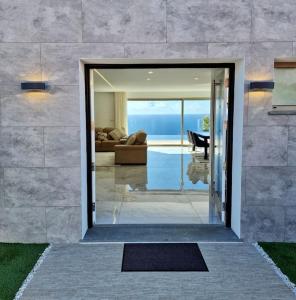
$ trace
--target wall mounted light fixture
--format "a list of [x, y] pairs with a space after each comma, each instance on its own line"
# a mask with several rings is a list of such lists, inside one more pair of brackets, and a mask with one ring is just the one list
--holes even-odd
[[23, 90], [32, 91], [36, 91], [47, 90], [48, 88], [48, 84], [47, 82], [39, 81], [27, 81], [25, 82], [21, 82], [21, 89]]
[[272, 81], [254, 81], [250, 82], [250, 90], [253, 91], [269, 91], [274, 89], [274, 82]]

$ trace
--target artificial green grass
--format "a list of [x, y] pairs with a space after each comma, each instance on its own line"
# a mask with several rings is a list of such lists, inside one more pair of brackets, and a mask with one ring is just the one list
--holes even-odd
[[12, 244], [0, 243], [0, 299], [5, 300], [14, 299], [15, 295], [30, 271], [31, 271], [39, 257], [40, 257], [45, 249], [49, 245], [45, 244]]
[[281, 271], [290, 279], [290, 281], [296, 284], [296, 243], [273, 243], [261, 242], [257, 244], [259, 244], [270, 257]]

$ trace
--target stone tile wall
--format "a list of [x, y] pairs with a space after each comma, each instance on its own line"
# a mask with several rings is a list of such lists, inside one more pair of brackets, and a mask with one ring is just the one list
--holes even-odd
[[[119, 1], [91, 0], [29, 0], [0, 0], [0, 228], [0, 241], [18, 242], [76, 242], [81, 238], [80, 141], [80, 114], [85, 113], [79, 109], [79, 60], [85, 58], [149, 58], [244, 59], [246, 66], [246, 80], [273, 79], [273, 58], [296, 56], [296, 1], [286, 0], [279, 5], [277, 0], [208, 0], [123, 0]], [[266, 114], [271, 108], [272, 93], [251, 93], [245, 92], [245, 104], [242, 194], [242, 237], [248, 240], [296, 240], [296, 203], [294, 194], [296, 165], [295, 132], [296, 116], [270, 116]], [[49, 81], [51, 88], [48, 93], [23, 93], [20, 89], [20, 80], [41, 79]]]

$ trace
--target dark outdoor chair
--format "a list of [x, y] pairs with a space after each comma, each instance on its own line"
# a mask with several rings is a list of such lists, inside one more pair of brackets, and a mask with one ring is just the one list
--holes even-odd
[[196, 146], [197, 147], [201, 147], [204, 148], [204, 159], [208, 160], [208, 155], [209, 141], [208, 143], [209, 136], [205, 136], [197, 133], [195, 132], [191, 132], [192, 142], [193, 140], [194, 150]]
[[187, 130], [187, 137], [190, 144], [192, 144], [192, 151], [195, 151], [195, 148], [192, 137], [192, 134], [190, 130]]

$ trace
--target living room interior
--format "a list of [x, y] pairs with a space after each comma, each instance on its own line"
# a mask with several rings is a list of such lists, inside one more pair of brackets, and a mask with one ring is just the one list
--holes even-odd
[[[211, 174], [218, 178], [213, 184], [223, 186], [222, 169], [219, 165], [225, 152], [223, 123], [227, 115], [227, 104], [214, 111], [212, 101], [213, 77], [218, 71], [208, 68], [156, 68], [114, 69], [94, 69], [92, 74], [93, 100], [93, 114], [95, 125], [94, 143], [95, 153], [95, 196], [96, 202], [95, 224], [223, 224], [222, 199], [213, 196], [211, 190], [213, 183]], [[216, 156], [210, 155], [211, 134], [217, 135], [221, 150]], [[221, 98], [225, 104], [227, 95], [224, 86], [220, 85]], [[226, 70], [220, 69], [221, 81], [224, 85]], [[217, 161], [213, 170], [212, 158]], [[211, 131], [211, 125], [220, 130]]]

